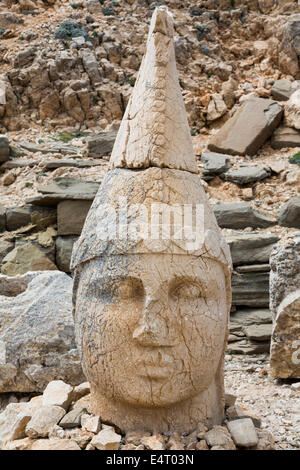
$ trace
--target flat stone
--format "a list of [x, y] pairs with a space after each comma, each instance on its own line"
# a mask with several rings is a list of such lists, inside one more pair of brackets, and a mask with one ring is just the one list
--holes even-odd
[[81, 450], [78, 444], [74, 441], [70, 439], [38, 439], [31, 445], [31, 449], [29, 450], [53, 450], [57, 451], [62, 450], [68, 451], [69, 450]]
[[280, 79], [282, 80], [276, 80], [274, 84], [271, 89], [271, 93], [273, 98], [278, 101], [288, 101], [288, 100], [293, 92], [292, 86], [292, 82], [289, 82], [291, 81], [284, 79]]
[[43, 163], [43, 165], [44, 169], [49, 170], [53, 170], [59, 168], [65, 167], [86, 168], [98, 166], [102, 166], [103, 164], [102, 162], [96, 161], [78, 159], [78, 160], [71, 159], [65, 160], [60, 159], [58, 160], [48, 160]]
[[45, 251], [44, 251], [34, 244], [29, 242], [16, 247], [6, 255], [4, 259], [2, 260], [1, 273], [10, 276], [15, 276], [19, 274], [24, 274], [30, 271], [57, 270], [56, 266], [48, 257]]
[[25, 431], [27, 436], [32, 438], [43, 437], [47, 437], [51, 429], [54, 425], [58, 423], [65, 414], [65, 410], [58, 406], [43, 405], [40, 409], [36, 411], [28, 423]]
[[286, 227], [289, 227], [300, 228], [300, 196], [295, 196], [297, 197], [292, 198], [286, 203], [282, 205], [278, 213], [278, 219], [279, 225]]
[[58, 204], [57, 209], [58, 235], [80, 235], [85, 221], [86, 217], [91, 205], [91, 201], [84, 201], [78, 200], [74, 201], [66, 200], [68, 201], [63, 201]]
[[0, 171], [3, 172], [3, 171], [18, 168], [31, 168], [39, 164], [39, 160], [19, 159], [12, 159], [14, 160], [9, 160], [2, 164], [0, 168]]
[[245, 418], [246, 419], [241, 419], [228, 422], [227, 425], [229, 431], [235, 443], [238, 447], [246, 447], [244, 448], [254, 447], [258, 442], [258, 437], [253, 423], [251, 419]]
[[84, 382], [74, 387], [72, 399], [74, 400], [72, 401], [76, 401], [90, 393], [90, 386], [89, 382]]
[[235, 446], [233, 441], [226, 427], [220, 426], [214, 426], [211, 430], [205, 433], [204, 437], [208, 445], [212, 447], [215, 446], [220, 446], [225, 450], [235, 450]]
[[59, 426], [63, 428], [64, 429], [68, 429], [76, 427], [79, 427], [81, 424], [81, 419], [82, 415], [86, 412], [86, 408], [77, 408], [68, 412], [62, 419], [59, 423]]
[[4, 207], [0, 204], [0, 232], [5, 230], [6, 226], [6, 219]]
[[285, 123], [290, 127], [300, 130], [300, 88], [293, 93], [288, 101], [285, 106], [284, 116], [285, 118]]
[[118, 450], [120, 445], [121, 439], [121, 435], [117, 434], [114, 430], [110, 428], [111, 429], [104, 429], [101, 431], [96, 435], [94, 437], [91, 442], [91, 444], [99, 450]]
[[0, 134], [0, 164], [5, 162], [9, 159], [10, 153], [9, 141], [7, 136], [2, 134]]
[[67, 384], [61, 380], [54, 380], [49, 383], [46, 388], [43, 394], [43, 398], [42, 405], [45, 406], [51, 406], [55, 405], [63, 408], [67, 410], [72, 398], [73, 387]]
[[0, 240], [0, 264], [1, 264], [6, 255], [14, 249], [14, 243], [11, 242], [6, 240]]
[[252, 208], [249, 204], [245, 203], [222, 203], [214, 205], [214, 213], [216, 217], [218, 224], [221, 228], [242, 229], [247, 227], [260, 228], [266, 228], [275, 225], [276, 220], [271, 219], [260, 213]]
[[104, 156], [110, 156], [116, 139], [117, 133], [116, 131], [111, 131], [109, 132], [102, 132], [87, 138], [86, 140], [88, 151], [88, 157], [95, 158], [100, 158]]
[[202, 171], [202, 179], [207, 181], [213, 178], [218, 175], [220, 175], [224, 173], [228, 170], [229, 166], [230, 158], [229, 156], [217, 153], [206, 153], [206, 152], [201, 155], [201, 159], [204, 163], [204, 167]]
[[232, 354], [247, 355], [253, 355], [265, 353], [269, 353], [270, 349], [270, 341], [264, 342], [245, 341], [245, 345], [241, 340], [240, 342], [236, 342], [228, 344], [227, 351], [228, 352]]
[[81, 384], [85, 380], [81, 367], [79, 356], [76, 348], [72, 310], [72, 279], [64, 273], [57, 271], [44, 271], [42, 272], [33, 272], [20, 276], [12, 277], [0, 276], [0, 350], [0, 393], [17, 392], [42, 392], [46, 387], [48, 383], [55, 379], [62, 379], [73, 385]]
[[257, 265], [253, 265], [239, 266], [235, 268], [236, 272], [240, 273], [257, 272], [269, 272], [270, 270], [270, 265], [268, 264], [259, 264]]
[[276, 149], [300, 147], [300, 131], [297, 130], [290, 127], [284, 126], [279, 126], [274, 132], [272, 136], [271, 143], [272, 148]]
[[283, 107], [276, 102], [269, 99], [255, 98], [244, 102], [235, 113], [224, 125], [217, 134], [212, 137], [208, 146], [210, 150], [222, 153], [226, 153], [232, 155], [255, 155], [259, 149], [271, 135], [280, 122], [283, 111]]
[[233, 271], [231, 283], [232, 291], [232, 305], [254, 307], [269, 307], [269, 272], [239, 273]]
[[252, 184], [256, 182], [261, 181], [270, 176], [270, 171], [264, 168], [254, 167], [249, 165], [235, 170], [231, 169], [224, 174], [224, 179], [234, 183], [240, 185]]
[[236, 402], [237, 396], [227, 392], [226, 394], [225, 392], [225, 407], [229, 407], [234, 406], [235, 402]]
[[36, 144], [28, 142], [18, 142], [18, 147], [29, 152], [34, 153], [39, 152], [43, 154], [54, 153], [59, 153], [69, 155], [80, 155], [80, 148], [72, 146], [71, 145], [57, 142], [55, 143], [40, 144]]
[[59, 270], [68, 273], [70, 272], [70, 267], [71, 257], [73, 248], [75, 241], [79, 238], [76, 236], [70, 236], [60, 237], [60, 236], [56, 238], [56, 264]]
[[250, 340], [257, 341], [262, 341], [264, 342], [271, 339], [272, 329], [273, 328], [272, 324], [262, 324], [260, 325], [254, 325], [248, 326], [243, 329], [246, 335]]
[[18, 207], [13, 207], [7, 208], [6, 213], [6, 222], [7, 230], [13, 231], [18, 229], [29, 224], [33, 224], [38, 226], [39, 228], [43, 228], [56, 223], [56, 211], [53, 209], [43, 208], [36, 206], [22, 206]]
[[273, 246], [279, 240], [278, 236], [271, 234], [240, 234], [226, 237], [226, 240], [229, 245], [231, 253], [232, 261], [234, 265], [252, 264], [261, 263], [268, 263]]
[[235, 312], [231, 313], [230, 322], [230, 326], [237, 325], [241, 327], [245, 327], [251, 325], [272, 324], [272, 315], [269, 309], [251, 308], [244, 309], [240, 308]]

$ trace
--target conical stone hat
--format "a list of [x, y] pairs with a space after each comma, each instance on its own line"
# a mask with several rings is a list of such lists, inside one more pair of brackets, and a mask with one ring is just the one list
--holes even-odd
[[75, 269], [94, 258], [105, 256], [153, 253], [188, 254], [215, 260], [223, 265], [228, 283], [230, 283], [231, 265], [230, 251], [221, 233], [200, 181], [183, 101], [180, 90], [176, 68], [173, 40], [173, 20], [166, 7], [160, 7], [155, 10], [152, 19], [147, 44], [147, 50], [130, 100], [121, 124], [111, 157], [111, 169], [106, 175], [89, 211], [80, 237], [74, 246], [70, 268]]

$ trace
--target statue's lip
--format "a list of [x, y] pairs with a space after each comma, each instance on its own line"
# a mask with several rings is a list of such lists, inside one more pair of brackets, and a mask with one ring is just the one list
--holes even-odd
[[142, 368], [143, 370], [140, 371], [138, 375], [145, 378], [152, 379], [163, 379], [167, 378], [171, 375], [173, 371], [173, 367], [170, 367], [170, 364], [162, 366], [158, 365], [146, 365], [144, 364]]

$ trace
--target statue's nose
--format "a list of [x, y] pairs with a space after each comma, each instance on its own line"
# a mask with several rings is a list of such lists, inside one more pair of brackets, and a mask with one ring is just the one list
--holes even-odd
[[134, 340], [143, 346], [150, 346], [154, 347], [163, 346], [171, 346], [172, 344], [170, 327], [169, 323], [168, 306], [160, 300], [153, 298], [147, 297], [144, 306], [142, 316], [136, 328], [133, 333]]

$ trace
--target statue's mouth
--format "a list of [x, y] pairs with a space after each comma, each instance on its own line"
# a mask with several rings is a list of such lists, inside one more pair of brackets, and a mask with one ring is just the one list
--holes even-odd
[[143, 365], [145, 366], [139, 368], [138, 373], [139, 376], [148, 379], [156, 380], [160, 380], [169, 378], [173, 371], [172, 372], [172, 367], [170, 367], [170, 365], [166, 366], [162, 366], [156, 365], [157, 366], [149, 365]]

